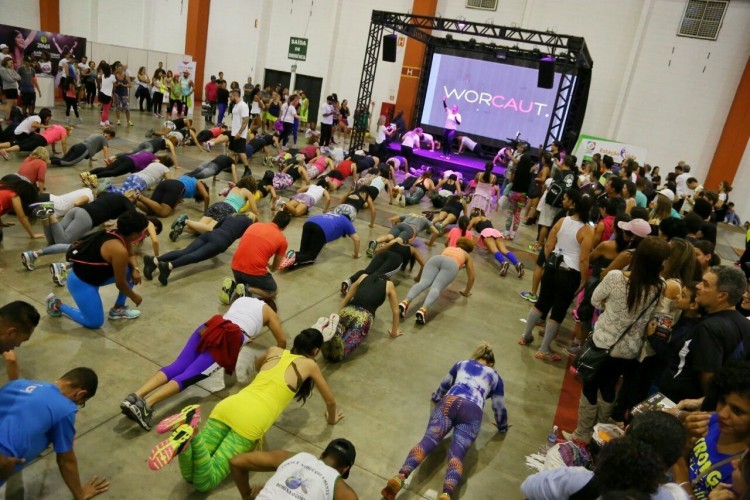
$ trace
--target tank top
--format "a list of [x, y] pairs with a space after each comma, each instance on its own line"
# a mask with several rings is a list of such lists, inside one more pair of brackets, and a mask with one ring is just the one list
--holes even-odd
[[312, 197], [315, 201], [315, 205], [320, 200], [323, 195], [324, 189], [322, 186], [314, 185], [310, 185], [305, 193], [302, 193]]
[[84, 282], [96, 286], [100, 286], [114, 277], [114, 271], [111, 263], [105, 261], [101, 254], [101, 248], [107, 241], [115, 239], [119, 240], [127, 247], [122, 237], [114, 232], [106, 231], [100, 231], [82, 239], [69, 250], [69, 261], [73, 263], [73, 270], [78, 278]]
[[379, 176], [377, 177], [371, 181], [370, 186], [373, 187], [377, 188], [379, 192], [382, 192], [385, 188], [385, 182], [383, 178], [384, 177]]
[[246, 201], [245, 201], [244, 197], [239, 194], [235, 193], [231, 193], [226, 197], [225, 202], [234, 208], [236, 212], [239, 212], [241, 208], [245, 205]]
[[343, 160], [336, 168], [335, 170], [339, 171], [345, 179], [351, 175], [352, 171], [352, 164], [351, 160]]
[[251, 384], [236, 394], [228, 397], [217, 404], [209, 417], [230, 426], [236, 433], [249, 440], [255, 441], [261, 438], [273, 424], [296, 394], [287, 385], [285, 379], [286, 370], [293, 361], [303, 357], [284, 350], [277, 364], [272, 368], [260, 371]]
[[477, 232], [481, 234], [485, 229], [489, 229], [494, 227], [491, 221], [487, 219], [485, 219], [475, 224], [475, 228]]
[[321, 174], [326, 170], [327, 166], [326, 158], [321, 156], [321, 157], [317, 158], [310, 166], [312, 166], [316, 167], [319, 173], [320, 174]]
[[362, 193], [356, 193], [346, 198], [343, 204], [347, 204], [353, 207], [358, 211], [364, 206], [365, 202], [362, 196]]
[[259, 334], [263, 327], [263, 307], [266, 303], [256, 298], [246, 297], [241, 297], [234, 301], [228, 311], [224, 314], [223, 318], [230, 321], [239, 326], [245, 335], [243, 335], [243, 343], [246, 343]]
[[[334, 500], [336, 482], [340, 475], [337, 470], [327, 465], [320, 459], [309, 453], [303, 452], [295, 455], [280, 464], [273, 476], [266, 482], [263, 489], [255, 499], [260, 500], [276, 500], [284, 498], [303, 498], [311, 500]], [[299, 489], [300, 493], [295, 492]]]
[[555, 252], [563, 255], [564, 263], [571, 269], [579, 271], [580, 245], [577, 240], [577, 232], [584, 226], [583, 222], [577, 221], [567, 215], [563, 220], [562, 225], [557, 235], [557, 242]]
[[449, 257], [457, 263], [459, 270], [465, 265], [466, 261], [466, 255], [465, 251], [457, 247], [448, 247], [440, 254], [443, 256]]
[[374, 315], [377, 308], [383, 304], [386, 298], [386, 285], [387, 281], [381, 277], [376, 275], [368, 275], [360, 284], [355, 294], [350, 303], [350, 305], [364, 308]]

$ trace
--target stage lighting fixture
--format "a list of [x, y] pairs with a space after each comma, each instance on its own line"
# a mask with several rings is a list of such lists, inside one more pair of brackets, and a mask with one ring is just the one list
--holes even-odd
[[469, 41], [469, 45], [470, 47], [474, 47], [476, 44], [476, 40], [475, 38], [471, 38]]
[[500, 60], [504, 60], [508, 58], [507, 57], [508, 53], [506, 49], [498, 49], [495, 54], [496, 58]]
[[448, 41], [452, 41], [453, 39], [452, 35], [450, 34], [446, 34], [445, 39]]

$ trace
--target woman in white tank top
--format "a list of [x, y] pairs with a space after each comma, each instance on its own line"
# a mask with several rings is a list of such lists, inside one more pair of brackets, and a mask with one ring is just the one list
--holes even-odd
[[533, 329], [541, 318], [548, 313], [543, 343], [535, 355], [536, 359], [556, 361], [562, 360], [561, 356], [550, 349], [550, 344], [556, 335], [569, 307], [578, 291], [582, 289], [588, 279], [589, 267], [589, 257], [593, 244], [594, 229], [588, 224], [592, 198], [583, 195], [574, 202], [574, 214], [558, 221], [553, 228], [547, 240], [545, 251], [547, 257], [538, 300], [529, 312], [524, 333], [518, 341], [519, 345], [530, 345], [533, 341]]
[[302, 187], [289, 201], [280, 203], [279, 208], [285, 210], [294, 217], [300, 217], [308, 213], [309, 210], [319, 202], [321, 198], [326, 198], [326, 203], [323, 211], [327, 212], [330, 206], [331, 200], [329, 192], [330, 186], [325, 178], [319, 180], [317, 183]]

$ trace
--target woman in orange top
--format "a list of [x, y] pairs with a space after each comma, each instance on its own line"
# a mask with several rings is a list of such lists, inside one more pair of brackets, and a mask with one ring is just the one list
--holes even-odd
[[475, 277], [473, 262], [469, 254], [474, 249], [474, 242], [466, 238], [459, 238], [456, 243], [456, 247], [449, 247], [444, 250], [441, 255], [431, 257], [417, 277], [417, 282], [409, 291], [406, 298], [399, 304], [400, 316], [404, 317], [412, 300], [429, 288], [428, 294], [423, 305], [416, 313], [416, 321], [420, 324], [426, 324], [427, 310], [437, 299], [440, 294], [456, 277], [460, 269], [465, 267], [468, 279], [465, 290], [459, 293], [466, 297], [470, 296]]

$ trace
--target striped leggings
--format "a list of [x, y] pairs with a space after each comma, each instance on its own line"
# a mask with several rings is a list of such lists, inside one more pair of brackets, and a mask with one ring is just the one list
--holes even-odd
[[411, 449], [399, 473], [407, 477], [411, 474], [438, 445], [449, 432], [453, 429], [453, 435], [448, 454], [448, 464], [443, 487], [443, 492], [452, 495], [460, 482], [463, 474], [463, 459], [466, 453], [475, 440], [479, 432], [483, 414], [482, 408], [470, 401], [456, 396], [445, 396], [437, 405], [431, 415], [426, 432], [422, 440]]
[[209, 418], [201, 431], [192, 438], [188, 447], [178, 455], [180, 470], [183, 477], [186, 481], [193, 484], [196, 489], [201, 492], [207, 492], [214, 488], [230, 475], [230, 460], [236, 456], [253, 450], [257, 441], [251, 441], [239, 435], [227, 425], [215, 419]]

